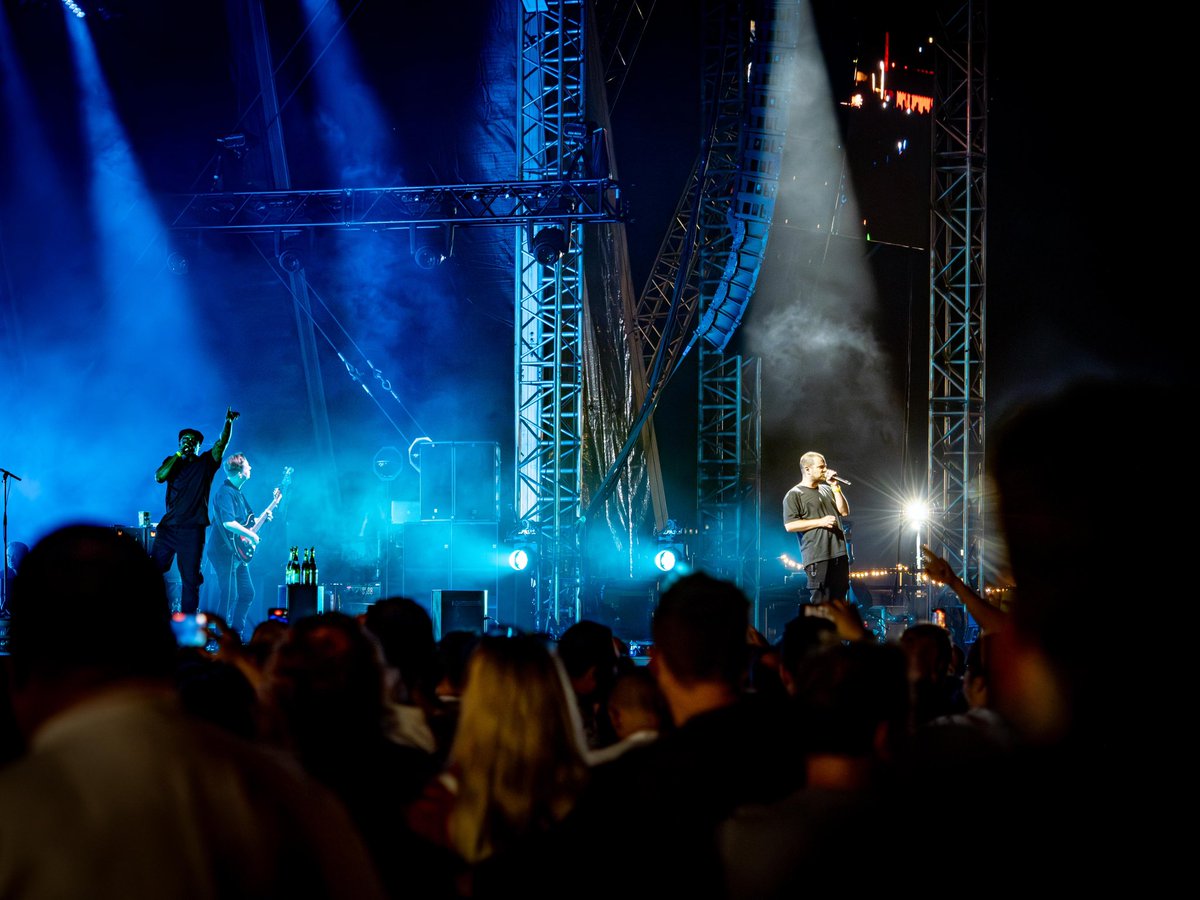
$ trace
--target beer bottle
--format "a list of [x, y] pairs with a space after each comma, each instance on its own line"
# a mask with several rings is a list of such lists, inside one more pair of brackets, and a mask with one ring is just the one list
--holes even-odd
[[300, 583], [301, 577], [301, 567], [298, 554], [298, 547], [293, 546], [290, 550], [290, 556], [285, 571], [285, 583], [287, 585]]
[[305, 549], [304, 559], [301, 565], [301, 572], [300, 583], [306, 585], [313, 584], [313, 574], [311, 553], [311, 549]]
[[309, 583], [315, 586], [319, 583], [318, 572], [318, 567], [316, 557], [315, 546], [309, 550], [310, 558], [310, 579]]

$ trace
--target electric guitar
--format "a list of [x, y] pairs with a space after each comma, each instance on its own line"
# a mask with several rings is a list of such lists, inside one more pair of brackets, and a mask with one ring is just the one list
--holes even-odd
[[[272, 501], [257, 518], [254, 514], [249, 515], [243, 525], [257, 535], [268, 516], [281, 502], [283, 495], [281, 488], [289, 485], [292, 472], [295, 471], [290, 467], [285, 467], [283, 477], [279, 486], [274, 488]], [[253, 557], [256, 549], [256, 544], [247, 537], [235, 533], [233, 542], [235, 552], [240, 561], [248, 564]]]

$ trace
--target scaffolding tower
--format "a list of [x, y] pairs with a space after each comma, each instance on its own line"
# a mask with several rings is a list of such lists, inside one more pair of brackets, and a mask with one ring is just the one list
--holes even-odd
[[[579, 618], [581, 543], [583, 344], [583, 229], [580, 223], [532, 222], [516, 229], [515, 434], [516, 515], [522, 530], [536, 535], [537, 557], [533, 594], [535, 628], [557, 634]], [[523, 0], [519, 55], [519, 179], [540, 182], [560, 181], [583, 176], [586, 154], [582, 151], [588, 134], [585, 97], [585, 0]]]
[[932, 151], [928, 459], [928, 492], [935, 519], [930, 535], [932, 548], [948, 560], [965, 583], [981, 593], [984, 546], [985, 354], [987, 162], [987, 21], [985, 0], [969, 0], [942, 9], [935, 81]]

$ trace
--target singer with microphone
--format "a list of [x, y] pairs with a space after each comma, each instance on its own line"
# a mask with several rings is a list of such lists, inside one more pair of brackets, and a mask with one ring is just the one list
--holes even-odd
[[842, 518], [851, 512], [841, 486], [850, 483], [838, 477], [836, 471], [828, 468], [825, 456], [810, 450], [801, 456], [800, 465], [804, 478], [786, 493], [783, 503], [783, 518], [785, 530], [797, 534], [803, 566], [805, 570], [812, 603], [826, 603], [832, 600], [845, 600], [849, 592], [849, 558]]
[[178, 434], [179, 450], [163, 461], [155, 474], [156, 482], [167, 484], [166, 510], [157, 526], [151, 555], [161, 572], [166, 573], [177, 557], [181, 580], [180, 608], [185, 614], [198, 612], [200, 586], [203, 580], [201, 569], [207, 529], [209, 525], [209, 496], [213, 480], [231, 436], [233, 422], [240, 414], [228, 407], [223, 430], [210, 450], [200, 455], [197, 451], [203, 441], [203, 435], [198, 429], [184, 428]]

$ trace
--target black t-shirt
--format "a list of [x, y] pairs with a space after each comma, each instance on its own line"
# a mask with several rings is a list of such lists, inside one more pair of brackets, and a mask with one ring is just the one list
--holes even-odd
[[232, 551], [234, 535], [225, 528], [223, 522], [236, 521], [246, 524], [253, 511], [243, 493], [227, 478], [213, 493], [210, 512], [211, 530], [208, 541], [209, 553]]
[[[785, 524], [792, 521], [818, 519], [828, 515], [838, 516], [831, 486], [823, 484], [813, 489], [798, 483], [787, 492], [783, 504], [783, 519]], [[813, 528], [803, 532], [797, 532], [801, 555], [801, 563], [806, 566], [813, 563], [848, 555], [840, 517], [834, 529]]]
[[209, 524], [208, 509], [209, 494], [213, 479], [219, 467], [219, 463], [209, 451], [196, 456], [180, 459], [167, 479], [166, 511], [159, 523], [160, 527], [166, 525], [176, 527], [205, 527]]

